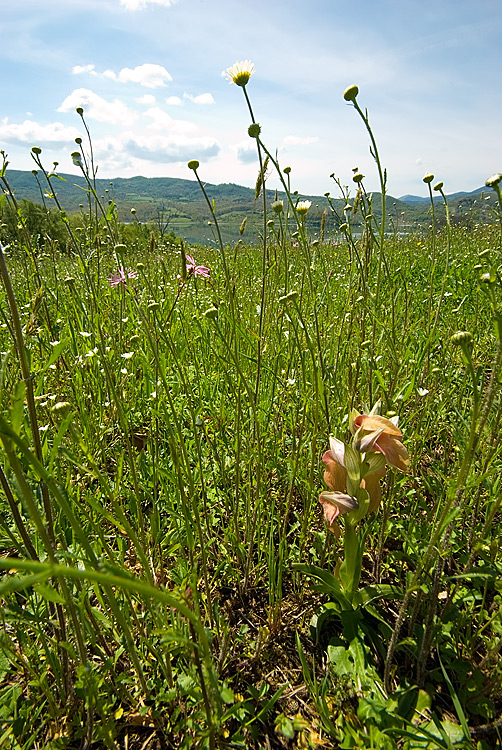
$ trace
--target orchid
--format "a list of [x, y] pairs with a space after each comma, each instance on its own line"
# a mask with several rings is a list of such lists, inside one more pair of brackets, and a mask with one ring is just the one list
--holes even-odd
[[355, 448], [363, 453], [370, 452], [379, 452], [385, 456], [386, 463], [403, 472], [408, 470], [410, 461], [408, 453], [402, 442], [402, 433], [397, 426], [397, 418], [389, 419], [376, 414], [364, 414], [356, 416], [353, 420], [353, 429], [355, 433]]
[[[330, 449], [323, 454], [322, 460], [325, 465], [324, 480], [330, 491], [323, 491], [318, 498], [323, 508], [325, 521], [328, 527], [337, 537], [341, 534], [336, 518], [342, 514], [358, 509], [363, 497], [370, 501], [365, 512], [361, 507], [362, 514], [373, 512], [379, 507], [382, 498], [380, 480], [385, 474], [387, 464], [405, 472], [409, 467], [409, 455], [402, 441], [402, 434], [397, 425], [397, 418], [390, 419], [374, 414], [362, 414], [352, 413], [349, 425], [354, 436], [351, 447], [334, 437], [330, 437]], [[347, 453], [350, 453], [350, 478], [348, 470]], [[346, 498], [353, 499], [350, 503]]]

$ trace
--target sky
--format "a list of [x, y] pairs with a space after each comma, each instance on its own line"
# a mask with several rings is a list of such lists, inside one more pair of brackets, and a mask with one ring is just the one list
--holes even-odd
[[[354, 108], [343, 100], [343, 91], [353, 83], [359, 86], [358, 104], [367, 110], [392, 196], [428, 195], [422, 176], [431, 171], [449, 193], [475, 190], [494, 172], [502, 171], [502, 89], [500, 82], [502, 55], [502, 2], [495, 0], [263, 0], [83, 0], [0, 0], [1, 68], [0, 148], [8, 155], [10, 169], [35, 169], [30, 153], [32, 145], [42, 148], [41, 160], [49, 171], [56, 160], [59, 173], [79, 173], [71, 158], [77, 136], [89, 152], [86, 133], [76, 108], [82, 106], [100, 177], [108, 179], [131, 176], [194, 178], [186, 163], [194, 158], [200, 162], [199, 177], [206, 183], [232, 183], [254, 187], [258, 172], [256, 145], [246, 132], [252, 119], [241, 87], [229, 83], [223, 72], [237, 61], [252, 60], [255, 71], [246, 88], [264, 145], [277, 157], [281, 168], [291, 167], [291, 186], [302, 195], [339, 194], [332, 175], [351, 186], [354, 167], [360, 168], [368, 190], [378, 191], [378, 176], [364, 124]], [[269, 173], [267, 187], [281, 188], [277, 173]]]

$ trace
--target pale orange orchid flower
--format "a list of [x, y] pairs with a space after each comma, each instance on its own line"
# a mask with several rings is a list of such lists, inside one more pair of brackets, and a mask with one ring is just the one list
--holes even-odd
[[[405, 473], [409, 469], [410, 459], [407, 450], [402, 442], [402, 433], [393, 421], [379, 415], [369, 415], [363, 414], [357, 416], [353, 421], [355, 431], [359, 432], [360, 438], [360, 446], [356, 443], [355, 447], [363, 452], [379, 452], [384, 455], [387, 463]], [[370, 447], [365, 448], [364, 441], [369, 439], [372, 443]]]

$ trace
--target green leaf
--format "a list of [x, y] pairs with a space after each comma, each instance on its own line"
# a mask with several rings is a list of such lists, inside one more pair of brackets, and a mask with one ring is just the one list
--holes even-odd
[[340, 581], [327, 571], [317, 566], [299, 563], [294, 563], [291, 568], [297, 572], [302, 573], [315, 580], [316, 584], [313, 586], [314, 590], [331, 595], [340, 605], [343, 609], [352, 609], [350, 602], [344, 594], [341, 587]]
[[65, 604], [65, 598], [54, 588], [50, 585], [46, 583], [45, 584], [39, 583], [34, 588], [35, 591], [46, 600], [59, 604]]

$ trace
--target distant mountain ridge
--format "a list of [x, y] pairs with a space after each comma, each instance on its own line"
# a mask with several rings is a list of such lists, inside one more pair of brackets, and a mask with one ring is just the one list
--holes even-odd
[[[484, 186], [468, 192], [462, 191], [446, 195], [448, 200], [459, 198], [466, 196], [473, 196], [487, 191], [487, 188]], [[430, 203], [430, 197], [424, 197], [408, 194], [407, 194], [398, 198], [402, 202], [411, 204], [416, 203]], [[433, 195], [434, 199], [442, 200], [441, 195]]]
[[[206, 200], [196, 180], [137, 176], [129, 178], [118, 178], [111, 180], [100, 178], [95, 179], [96, 194], [106, 209], [110, 202], [116, 203], [119, 220], [127, 222], [134, 219], [142, 222], [155, 221], [162, 212], [174, 224], [182, 222], [207, 221], [210, 217]], [[26, 199], [39, 204], [44, 202], [48, 208], [56, 206], [49, 193], [55, 191], [62, 206], [68, 214], [77, 213], [88, 205], [89, 193], [87, 183], [82, 175], [62, 174], [52, 177], [49, 186], [43, 174], [30, 171], [7, 169], [6, 178], [17, 199]], [[252, 215], [260, 215], [263, 210], [262, 200], [255, 201], [255, 190], [232, 183], [216, 184], [206, 183], [205, 187], [209, 198], [214, 204], [217, 217], [224, 222], [235, 224]], [[430, 199], [412, 195], [405, 195], [398, 199], [387, 195], [387, 214], [389, 221], [395, 226], [420, 226], [430, 223]], [[488, 209], [479, 198], [481, 193], [488, 190], [483, 187], [470, 192], [459, 192], [447, 196], [452, 216], [457, 217], [478, 214], [476, 220], [486, 220]], [[308, 215], [309, 224], [318, 224], [324, 211], [328, 208], [328, 217], [332, 216], [326, 196], [318, 196], [301, 194], [293, 197], [310, 200], [312, 205]], [[332, 204], [339, 217], [343, 217], [344, 199], [332, 197]], [[381, 195], [373, 192], [373, 213], [378, 217], [381, 212]], [[266, 189], [267, 203], [271, 204], [276, 198], [276, 191]], [[277, 193], [277, 198], [285, 200], [285, 193]], [[352, 196], [357, 192], [355, 185], [352, 190]], [[438, 217], [443, 209], [438, 205]], [[338, 219], [333, 214], [333, 222]]]

